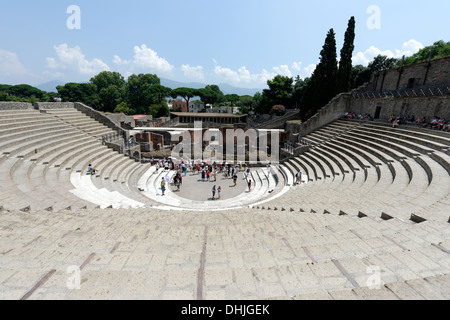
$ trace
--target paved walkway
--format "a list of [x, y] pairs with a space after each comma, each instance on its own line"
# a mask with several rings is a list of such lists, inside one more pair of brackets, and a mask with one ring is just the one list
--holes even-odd
[[[186, 177], [183, 174], [183, 184], [180, 188], [180, 192], [172, 183], [170, 188], [174, 193], [180, 197], [196, 201], [212, 201], [212, 188], [215, 184], [217, 189], [220, 185], [222, 188], [221, 199], [224, 200], [233, 198], [248, 190], [247, 183], [243, 175], [243, 172], [240, 172], [235, 186], [231, 178], [226, 179], [223, 174], [217, 174], [217, 180], [215, 183], [212, 175], [209, 181], [201, 179], [201, 174], [187, 173]], [[216, 199], [218, 196], [217, 191], [216, 193]]]

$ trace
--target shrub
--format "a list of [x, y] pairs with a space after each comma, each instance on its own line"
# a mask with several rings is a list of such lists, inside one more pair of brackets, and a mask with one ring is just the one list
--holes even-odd
[[274, 105], [271, 110], [270, 113], [270, 115], [282, 116], [283, 115], [286, 113], [286, 110], [284, 106], [282, 105]]

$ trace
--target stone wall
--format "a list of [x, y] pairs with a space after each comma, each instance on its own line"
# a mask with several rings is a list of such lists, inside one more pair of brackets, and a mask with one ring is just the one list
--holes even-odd
[[31, 103], [19, 102], [7, 102], [1, 101], [0, 104], [0, 110], [19, 110], [34, 109], [33, 105]]
[[74, 108], [74, 103], [72, 102], [38, 102], [33, 104], [36, 110], [37, 109], [42, 110], [57, 109]]
[[271, 116], [271, 118], [258, 125], [253, 124], [255, 128], [262, 129], [284, 129], [286, 121], [294, 120], [295, 119], [299, 119], [300, 112], [298, 111], [290, 111], [285, 114], [286, 115], [280, 116]]
[[306, 135], [326, 125], [331, 122], [340, 118], [347, 111], [351, 108], [352, 96], [350, 93], [342, 93], [335, 97], [324, 107], [318, 111], [315, 115], [305, 122], [299, 125], [291, 125], [291, 129], [301, 137]]
[[363, 114], [370, 113], [372, 117], [375, 115], [377, 108], [380, 108], [380, 114], [379, 119], [385, 120], [389, 119], [391, 114], [404, 116], [409, 115], [414, 115], [416, 119], [425, 116], [429, 120], [434, 116], [450, 119], [450, 95], [444, 96], [427, 97], [395, 98], [367, 99], [352, 99], [351, 103], [346, 111], [358, 114]]
[[74, 105], [75, 108], [88, 116], [105, 125], [106, 126], [119, 132], [123, 132], [123, 130], [112, 120], [102, 113], [98, 111], [97, 111], [92, 108], [81, 103], [76, 102]]
[[128, 124], [133, 128], [135, 127], [135, 121], [133, 117], [132, 116], [128, 116], [122, 113], [113, 113], [115, 114], [110, 113], [106, 113], [105, 116], [113, 121], [116, 125], [120, 127], [122, 122], [123, 123]]
[[372, 77], [371, 85], [366, 89], [372, 91], [385, 91], [410, 88], [415, 88], [425, 86], [445, 86], [450, 85], [450, 57], [433, 60], [429, 64], [426, 62], [408, 66], [402, 68], [398, 67], [385, 71], [383, 71]]
[[[416, 119], [424, 116], [429, 120], [436, 116], [450, 120], [450, 94], [418, 97], [395, 97], [364, 99], [359, 99], [353, 98], [353, 94], [364, 92], [396, 90], [399, 82], [398, 90], [408, 89], [426, 86], [433, 87], [446, 87], [450, 86], [450, 57], [433, 60], [429, 65], [427, 62], [404, 67], [401, 73], [399, 68], [387, 70], [385, 77], [383, 72], [376, 76], [372, 77], [371, 82], [365, 84], [349, 93], [343, 93], [333, 98], [330, 102], [307, 121], [301, 124], [288, 123], [285, 129], [291, 133], [291, 142], [295, 142], [302, 137], [340, 118], [346, 112], [352, 112], [363, 115], [368, 113], [374, 118], [378, 108], [379, 115], [379, 119], [389, 119], [391, 114], [404, 116], [409, 115], [414, 115]], [[381, 79], [384, 75], [384, 81]], [[413, 82], [409, 79], [415, 79]]]

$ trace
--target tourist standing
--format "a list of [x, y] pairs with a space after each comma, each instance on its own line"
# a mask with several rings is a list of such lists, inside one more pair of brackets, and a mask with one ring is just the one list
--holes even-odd
[[165, 181], [163, 177], [161, 181], [161, 186], [162, 196], [166, 195], [165, 194]]
[[212, 198], [214, 201], [215, 197], [216, 189], [216, 185], [214, 185], [212, 189], [212, 196], [213, 194]]

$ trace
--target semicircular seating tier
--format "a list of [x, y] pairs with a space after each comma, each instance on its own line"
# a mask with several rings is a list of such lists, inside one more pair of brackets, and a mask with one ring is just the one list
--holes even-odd
[[[269, 176], [265, 168], [251, 170], [255, 193], [240, 197], [222, 210], [193, 202], [187, 205], [169, 191], [166, 203], [157, 201], [146, 194], [158, 192], [157, 180], [174, 172], [163, 172], [147, 164], [138, 163], [102, 145], [101, 136], [112, 131], [74, 109], [61, 109], [43, 113], [36, 110], [0, 111], [0, 258], [3, 266], [0, 275], [0, 299], [221, 299], [450, 299], [449, 170], [450, 135], [446, 133], [409, 127], [392, 128], [380, 122], [335, 121], [305, 137], [313, 146], [307, 152], [271, 168]], [[77, 266], [83, 276], [79, 290], [67, 289], [68, 266]], [[95, 176], [87, 175], [86, 168], [90, 162], [100, 171]], [[300, 170], [304, 178], [300, 185], [294, 185], [294, 176]], [[266, 195], [272, 189], [278, 189], [276, 195]]]

